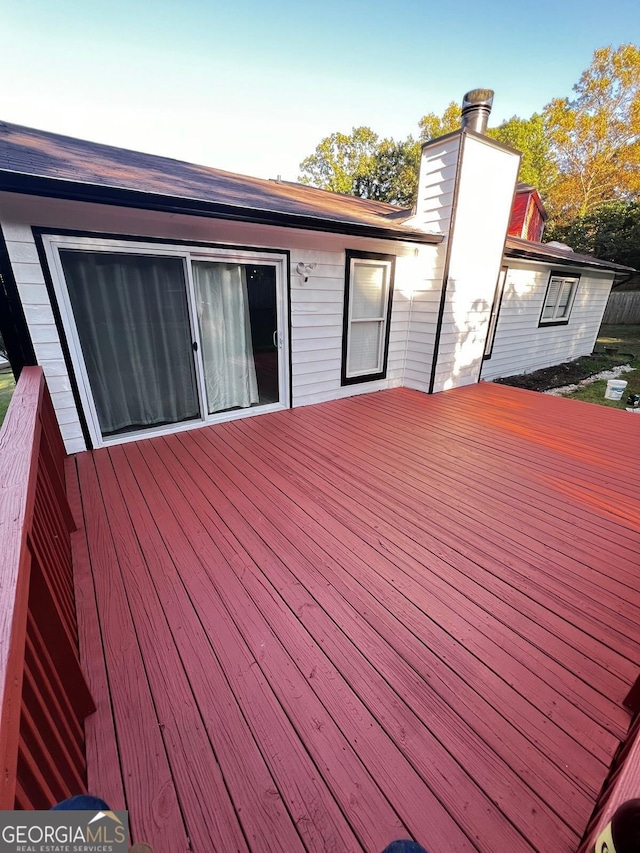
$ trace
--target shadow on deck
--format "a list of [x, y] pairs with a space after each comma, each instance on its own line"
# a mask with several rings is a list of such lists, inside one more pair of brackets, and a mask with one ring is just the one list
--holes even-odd
[[622, 705], [640, 665], [637, 484], [632, 483], [634, 418], [592, 407], [486, 383], [430, 397], [401, 388], [76, 455], [68, 460], [68, 492], [80, 529], [73, 537], [81, 656], [99, 712], [87, 720], [89, 788], [116, 807], [128, 807], [135, 840], [150, 840], [158, 851], [266, 850], [379, 851], [394, 838], [413, 837], [433, 852], [576, 850], [630, 716]]

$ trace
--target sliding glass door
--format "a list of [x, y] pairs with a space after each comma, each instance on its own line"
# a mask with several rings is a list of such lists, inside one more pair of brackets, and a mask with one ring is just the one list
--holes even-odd
[[162, 245], [161, 253], [150, 244], [50, 235], [44, 240], [60, 309], [92, 438], [97, 446], [149, 434], [159, 434], [187, 427], [280, 408], [288, 403], [287, 360], [282, 357], [286, 341], [284, 257], [275, 255]]
[[106, 437], [137, 430], [199, 419], [201, 415], [197, 385], [183, 260], [179, 258], [61, 250], [60, 257], [84, 362], [102, 436]]

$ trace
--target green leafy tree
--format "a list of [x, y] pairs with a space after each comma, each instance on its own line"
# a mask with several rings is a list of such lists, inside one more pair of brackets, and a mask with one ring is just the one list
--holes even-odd
[[549, 203], [557, 224], [566, 225], [576, 218], [583, 218], [599, 206], [620, 199], [627, 199], [640, 190], [640, 47], [627, 43], [616, 49], [607, 47], [596, 50], [591, 64], [574, 87], [575, 99], [556, 98], [547, 105], [544, 112], [545, 125], [550, 145], [550, 155], [559, 173], [550, 188]]
[[374, 172], [379, 136], [368, 127], [353, 128], [352, 134], [334, 133], [320, 141], [313, 154], [304, 159], [300, 165], [300, 182], [343, 194], [362, 195], [367, 185], [367, 180]]
[[[554, 180], [556, 172], [555, 165], [549, 161], [549, 146], [542, 115], [534, 113], [529, 120], [514, 116], [497, 127], [488, 129], [487, 135], [520, 151], [523, 155], [518, 180], [535, 186], [543, 196]], [[424, 116], [419, 122], [421, 142], [425, 142], [454, 131], [460, 128], [462, 116], [460, 103], [450, 102], [441, 117], [432, 112]]]
[[419, 120], [420, 136], [420, 141], [425, 142], [459, 129], [461, 125], [461, 105], [452, 100], [446, 108], [441, 116], [438, 116], [434, 113], [428, 113]]
[[320, 141], [313, 154], [303, 160], [300, 166], [299, 182], [337, 192], [391, 203], [408, 208], [414, 203], [417, 187], [420, 156], [420, 142], [460, 128], [460, 107], [452, 102], [440, 117], [431, 112], [420, 120], [420, 141], [416, 140], [411, 136], [399, 141], [389, 138], [381, 138], [369, 127], [353, 128], [351, 134], [334, 133]]
[[[551, 215], [548, 229], [569, 228], [575, 219], [592, 226], [585, 217], [599, 207], [615, 201], [632, 201], [640, 191], [640, 47], [628, 43], [616, 49], [607, 47], [596, 50], [591, 64], [574, 87], [574, 99], [556, 98], [548, 104], [542, 115], [536, 113], [527, 120], [515, 116], [487, 133], [495, 138], [523, 152], [519, 179], [537, 187]], [[419, 165], [419, 143], [411, 138], [398, 142], [392, 139], [382, 139], [369, 127], [358, 127], [348, 134], [336, 133], [322, 140], [314, 153], [301, 163], [300, 181], [337, 192], [388, 201], [407, 207], [413, 202]], [[419, 121], [421, 143], [455, 130], [460, 126], [461, 108], [452, 101], [440, 116], [430, 112]]]
[[392, 139], [382, 139], [378, 146], [372, 172], [366, 184], [364, 184], [358, 194], [365, 197], [398, 205], [407, 208], [412, 206], [416, 198], [421, 145], [410, 136], [405, 140], [397, 142]]
[[535, 112], [528, 120], [515, 116], [495, 128], [491, 128], [487, 132], [489, 136], [510, 146], [521, 152], [522, 157], [518, 180], [536, 187], [544, 199], [557, 176], [557, 168], [550, 158], [550, 147], [544, 124], [543, 116]]
[[636, 200], [629, 202], [619, 200], [595, 207], [585, 215], [574, 219], [571, 223], [564, 225], [555, 225], [547, 235], [549, 239], [555, 239], [568, 244], [577, 252], [592, 254], [599, 258], [640, 269], [640, 202]]
[[369, 127], [354, 128], [350, 135], [335, 133], [321, 141], [314, 152], [300, 164], [300, 182], [336, 192], [407, 206], [412, 204], [416, 193], [420, 146], [412, 137], [398, 142], [390, 138], [381, 139]]

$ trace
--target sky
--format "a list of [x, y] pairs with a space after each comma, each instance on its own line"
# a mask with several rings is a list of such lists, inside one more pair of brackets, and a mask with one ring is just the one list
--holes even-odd
[[0, 0], [0, 120], [266, 178], [298, 179], [300, 161], [328, 134], [365, 124], [383, 136], [399, 139], [418, 132], [418, 120], [427, 112], [441, 113], [451, 100], [459, 102], [466, 91], [480, 86], [495, 89], [492, 127], [516, 114], [526, 118], [556, 97], [568, 96], [598, 47], [640, 41], [640, 3], [636, 0], [472, 0], [261, 0]]

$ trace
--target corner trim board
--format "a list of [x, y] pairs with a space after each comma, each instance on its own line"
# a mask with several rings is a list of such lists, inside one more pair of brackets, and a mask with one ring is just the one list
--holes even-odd
[[24, 311], [3, 231], [0, 225], [0, 329], [8, 352], [10, 364], [16, 380], [24, 366], [37, 365], [37, 360], [29, 328]]

